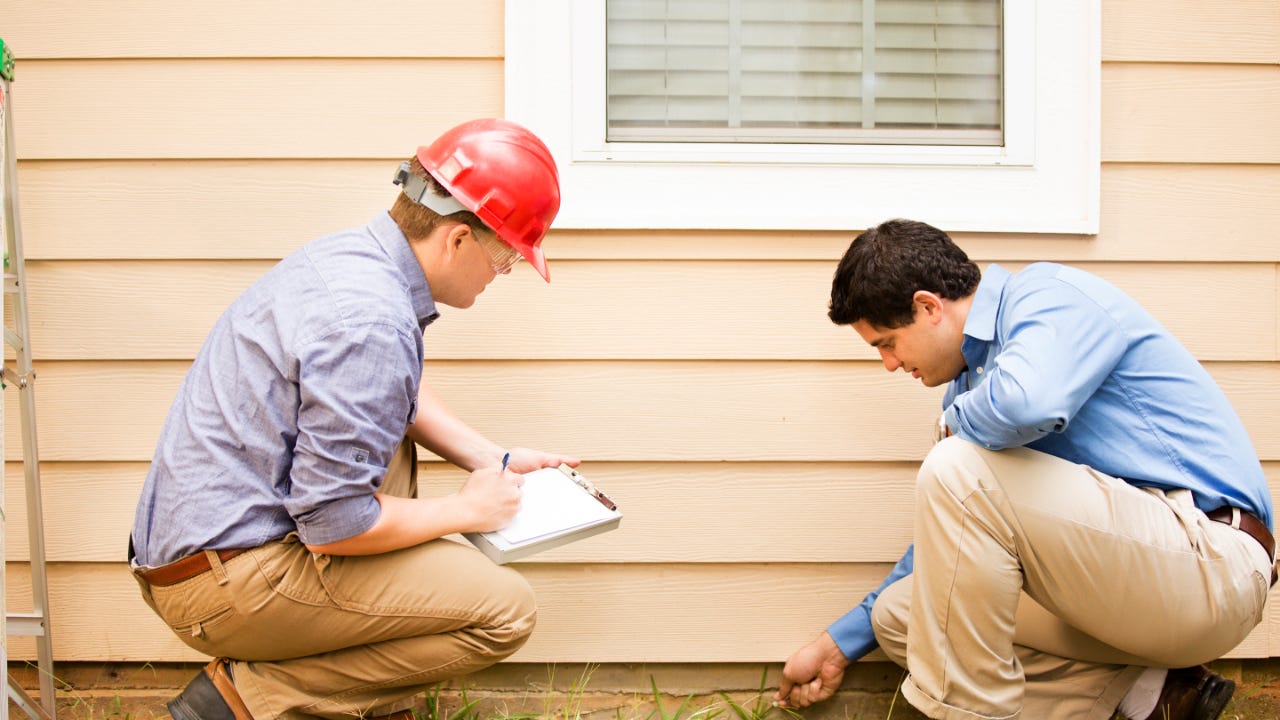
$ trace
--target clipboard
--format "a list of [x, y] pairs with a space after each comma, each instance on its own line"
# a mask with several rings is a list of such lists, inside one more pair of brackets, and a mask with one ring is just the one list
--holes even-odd
[[500, 530], [482, 533], [463, 533], [464, 537], [493, 561], [500, 565], [617, 528], [623, 515], [612, 501], [572, 467], [563, 464], [554, 468], [543, 468], [524, 475], [523, 496], [521, 509], [510, 523]]

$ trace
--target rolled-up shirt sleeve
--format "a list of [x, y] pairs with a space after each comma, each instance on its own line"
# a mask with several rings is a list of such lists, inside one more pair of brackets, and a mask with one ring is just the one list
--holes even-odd
[[1006, 289], [1009, 296], [996, 329], [1001, 351], [984, 367], [969, 358], [969, 372], [981, 372], [985, 379], [966, 392], [961, 392], [946, 410], [945, 419], [954, 434], [987, 449], [996, 450], [1026, 445], [1051, 433], [1062, 432], [1082, 406], [1104, 382], [1125, 351], [1125, 339], [1107, 312], [1074, 286], [1050, 279], [1024, 286], [1011, 282]]
[[390, 323], [349, 324], [340, 322], [302, 346], [297, 359], [299, 395], [298, 435], [284, 504], [304, 543], [314, 545], [335, 542], [360, 534], [372, 527], [380, 515], [380, 506], [374, 494], [406, 430], [423, 364], [420, 343]]

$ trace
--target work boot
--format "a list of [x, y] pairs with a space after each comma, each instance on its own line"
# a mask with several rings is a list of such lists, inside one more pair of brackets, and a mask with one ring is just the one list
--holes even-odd
[[221, 657], [210, 662], [175, 699], [165, 704], [174, 720], [254, 720], [235, 689], [228, 669], [229, 661]]
[[1217, 720], [1233, 694], [1235, 687], [1235, 682], [1210, 671], [1206, 666], [1199, 666], [1169, 670], [1159, 699], [1154, 710], [1147, 720]]

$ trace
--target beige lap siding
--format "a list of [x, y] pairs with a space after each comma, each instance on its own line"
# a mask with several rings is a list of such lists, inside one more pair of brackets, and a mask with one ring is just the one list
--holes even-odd
[[[332, 0], [310, 4], [307, 17], [249, 0], [186, 6], [154, 0], [107, 8], [64, 0], [10, 2], [0, 34], [18, 56], [14, 99], [45, 491], [55, 654], [59, 661], [197, 660], [143, 605], [124, 560], [135, 499], [166, 410], [205, 333], [230, 299], [280, 257], [320, 234], [364, 223], [395, 197], [390, 178], [398, 160], [460, 119], [503, 113], [503, 37], [502, 0], [361, 7]], [[913, 468], [927, 450], [940, 395], [884, 371], [855, 335], [824, 318], [831, 271], [855, 232], [557, 230], [546, 241], [554, 283], [546, 286], [525, 268], [495, 282], [472, 311], [450, 311], [427, 332], [428, 376], [454, 408], [497, 441], [574, 452], [627, 513], [621, 529], [519, 564], [539, 593], [541, 625], [515, 660], [530, 662], [778, 662], [875, 586], [910, 538]], [[1220, 381], [1255, 441], [1274, 489], [1280, 487], [1280, 236], [1280, 74], [1280, 12], [1273, 0], [1103, 0], [1101, 231], [1097, 236], [963, 233], [955, 237], [977, 261], [1016, 267], [1038, 258], [1077, 264], [1118, 284], [1153, 310]], [[11, 610], [29, 603], [16, 393], [5, 392], [8, 580]], [[1231, 656], [1280, 657], [1280, 603], [1272, 603], [1265, 621]], [[422, 464], [427, 492], [448, 492], [462, 475], [438, 462]], [[12, 658], [33, 657], [30, 638], [11, 638]]]

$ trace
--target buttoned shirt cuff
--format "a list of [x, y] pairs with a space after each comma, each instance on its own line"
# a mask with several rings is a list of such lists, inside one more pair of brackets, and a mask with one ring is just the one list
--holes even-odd
[[829, 626], [827, 630], [845, 657], [851, 662], [860, 659], [878, 647], [871, 624], [870, 609], [864, 601]]

